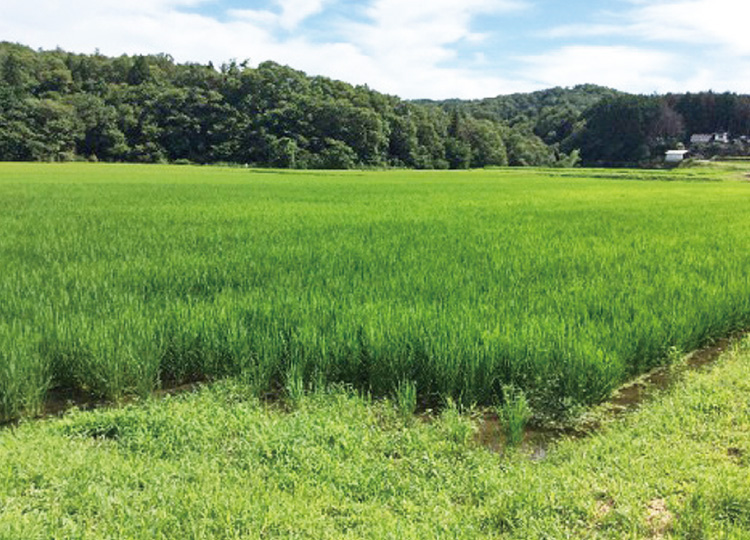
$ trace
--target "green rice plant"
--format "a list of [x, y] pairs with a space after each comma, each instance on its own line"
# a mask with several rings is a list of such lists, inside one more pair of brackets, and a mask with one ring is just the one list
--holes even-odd
[[0, 423], [17, 418], [24, 413], [34, 415], [42, 411], [51, 379], [49, 366], [34, 344], [37, 338], [32, 335], [21, 333], [18, 328], [0, 326]]
[[[687, 352], [750, 325], [750, 199], [743, 183], [694, 181], [734, 177], [737, 171], [688, 169], [663, 172], [603, 170], [507, 170], [448, 172], [383, 171], [324, 173], [255, 171], [215, 167], [125, 166], [98, 164], [0, 164], [0, 319], [18, 326], [5, 347], [21, 362], [47, 366], [37, 391], [42, 396], [50, 385], [109, 400], [158, 387], [237, 376], [250, 383], [260, 396], [286, 388], [289, 365], [301, 365], [310, 388], [341, 382], [378, 397], [392, 396], [403, 380], [413, 381], [425, 403], [451, 397], [461, 406], [496, 404], [506, 382], [521, 388], [536, 410], [558, 413], [597, 402], [629, 378], [672, 360], [668, 346]], [[14, 412], [23, 410], [22, 393], [7, 391]], [[6, 368], [7, 378], [18, 379], [21, 367]]]
[[415, 382], [408, 380], [401, 380], [396, 386], [394, 393], [394, 402], [399, 413], [403, 418], [407, 419], [411, 417], [416, 410], [417, 404], [417, 387]]
[[503, 388], [503, 403], [497, 407], [497, 412], [505, 437], [506, 444], [511, 447], [518, 447], [523, 441], [526, 424], [532, 418], [532, 411], [523, 391], [512, 385], [505, 385]]
[[292, 362], [287, 369], [285, 377], [285, 390], [287, 400], [293, 405], [299, 405], [305, 396], [305, 388], [302, 366], [296, 362]]

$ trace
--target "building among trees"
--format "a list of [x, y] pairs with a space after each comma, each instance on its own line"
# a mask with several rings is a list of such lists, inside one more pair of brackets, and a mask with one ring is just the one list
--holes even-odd
[[665, 156], [665, 163], [674, 165], [678, 164], [684, 160], [690, 155], [688, 150], [679, 150], [670, 150], [666, 151]]

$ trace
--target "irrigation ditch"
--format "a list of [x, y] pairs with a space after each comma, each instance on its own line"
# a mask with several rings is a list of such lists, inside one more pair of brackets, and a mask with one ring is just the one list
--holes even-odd
[[[676, 362], [655, 368], [620, 387], [613, 394], [611, 398], [595, 406], [573, 423], [558, 425], [541, 425], [532, 423], [526, 428], [520, 450], [533, 460], [538, 461], [545, 459], [552, 444], [563, 438], [580, 439], [594, 434], [604, 426], [624, 416], [637, 410], [646, 402], [683, 380], [688, 373], [710, 369], [732, 345], [748, 335], [748, 330], [718, 340], [712, 344], [689, 353]], [[493, 412], [484, 412], [478, 420], [478, 430], [475, 436], [475, 442], [495, 452], [502, 453], [506, 451], [507, 447], [503, 428], [497, 414]]]

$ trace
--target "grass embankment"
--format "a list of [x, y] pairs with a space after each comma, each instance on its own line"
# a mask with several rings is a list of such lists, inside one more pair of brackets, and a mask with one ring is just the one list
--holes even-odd
[[112, 410], [72, 411], [63, 418], [26, 423], [0, 431], [0, 539], [127, 539], [346, 538], [506, 538], [510, 539], [621, 538], [747, 539], [750, 527], [750, 355], [747, 341], [708, 372], [688, 374], [686, 380], [630, 416], [587, 439], [562, 441], [539, 463], [517, 453], [497, 455], [474, 443], [475, 424], [449, 407], [432, 423], [402, 416], [391, 402], [372, 402], [340, 391], [304, 396], [288, 411], [262, 404], [245, 385], [226, 380], [196, 392]]
[[50, 388], [72, 389], [94, 398], [116, 399], [128, 393], [147, 394], [155, 388], [195, 380], [239, 376], [262, 393], [309, 390], [338, 380], [382, 396], [413, 387], [419, 400], [435, 403], [451, 398], [462, 403], [496, 404], [504, 386], [524, 389], [535, 410], [558, 411], [599, 400], [624, 380], [662, 361], [670, 347], [688, 351], [750, 323], [750, 188], [743, 182], [683, 182], [728, 177], [722, 170], [620, 171], [507, 170], [456, 172], [301, 172], [164, 166], [0, 164], [0, 418], [38, 411]]

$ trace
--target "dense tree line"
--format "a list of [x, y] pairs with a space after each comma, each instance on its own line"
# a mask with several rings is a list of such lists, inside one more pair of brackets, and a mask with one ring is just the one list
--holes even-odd
[[[603, 99], [583, 112], [580, 127], [561, 143], [563, 149], [579, 148], [586, 164], [610, 166], [617, 165], [652, 164], [660, 161], [665, 150], [683, 145], [689, 147], [694, 153], [708, 157], [715, 155], [748, 155], [750, 148], [745, 142], [738, 142], [741, 138], [750, 135], [750, 96], [725, 93], [704, 92], [695, 94], [670, 94], [663, 96], [644, 96], [622, 95]], [[690, 144], [692, 134], [709, 134], [726, 132], [734, 143], [710, 146]]]
[[563, 148], [563, 143], [575, 132], [581, 131], [586, 126], [581, 114], [604, 98], [622, 95], [615, 90], [595, 85], [586, 84], [568, 88], [559, 87], [530, 93], [520, 93], [477, 100], [449, 100], [441, 101], [419, 100], [421, 104], [438, 107], [446, 111], [458, 111], [476, 118], [500, 123], [510, 127], [506, 142], [510, 165], [527, 165], [574, 164], [578, 162], [578, 150], [567, 143]]
[[[0, 160], [63, 160], [78, 159], [145, 162], [243, 163], [286, 168], [348, 168], [357, 167], [464, 168], [496, 165], [569, 166], [581, 161], [587, 165], [625, 165], [650, 164], [659, 161], [665, 149], [689, 142], [692, 133], [728, 132], [736, 139], [750, 134], [750, 96], [711, 93], [634, 96], [591, 84], [469, 101], [408, 101], [323, 77], [313, 77], [270, 61], [253, 68], [235, 61], [222, 65], [178, 64], [168, 55], [106, 57], [100, 54], [86, 55], [61, 51], [36, 51], [21, 45], [0, 42]], [[701, 149], [708, 153], [750, 153], [747, 143]]]
[[409, 102], [371, 90], [322, 77], [310, 77], [297, 70], [268, 61], [255, 68], [232, 61], [217, 69], [213, 65], [178, 64], [168, 55], [106, 57], [100, 54], [86, 55], [61, 51], [36, 51], [18, 44], [0, 43], [0, 160], [59, 160], [80, 159], [145, 162], [188, 161], [199, 163], [227, 162], [290, 168], [348, 168], [362, 166], [391, 166], [421, 168], [459, 168], [514, 164], [552, 165], [568, 163], [525, 128], [518, 129], [500, 121]]
[[[750, 135], [750, 96], [727, 93], [718, 94], [711, 92], [646, 96], [631, 95], [595, 85], [581, 85], [569, 89], [557, 88], [525, 94], [517, 94], [471, 101], [449, 100], [441, 102], [421, 101], [448, 111], [460, 111], [478, 118], [502, 122], [512, 127], [514, 133], [534, 134], [538, 139], [523, 136], [518, 143], [529, 146], [540, 140], [545, 144], [549, 153], [561, 156], [578, 151], [584, 165], [617, 166], [650, 165], [661, 162], [665, 150], [682, 145], [689, 146], [691, 135], [728, 132], [735, 143], [707, 145], [691, 149], [708, 157], [719, 154], [750, 154], [750, 145], [735, 141], [741, 137]], [[514, 144], [510, 136], [505, 142], [509, 148]]]

